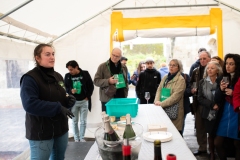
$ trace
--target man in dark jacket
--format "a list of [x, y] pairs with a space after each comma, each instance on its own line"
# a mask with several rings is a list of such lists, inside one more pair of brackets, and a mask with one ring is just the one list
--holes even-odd
[[[194, 63], [193, 63], [190, 69], [189, 74], [190, 78], [192, 75], [192, 73], [194, 69], [200, 66], [200, 60], [199, 59]], [[204, 51], [208, 51], [204, 48], [200, 48], [198, 51], [198, 54], [199, 56], [200, 52]]]
[[[205, 131], [204, 121], [201, 116], [202, 111], [202, 107], [200, 106], [199, 106], [197, 98], [198, 92], [197, 88], [192, 88], [191, 92], [193, 95], [193, 106], [195, 114], [195, 122], [196, 128], [197, 140], [199, 147], [197, 151], [193, 153], [195, 154], [193, 155], [199, 155], [207, 152], [207, 135]], [[190, 82], [191, 86], [193, 86], [193, 83], [196, 82], [196, 85], [198, 88], [199, 82], [202, 78], [203, 80], [203, 76], [205, 68], [208, 62], [210, 62], [211, 58], [211, 56], [208, 51], [203, 51], [199, 53], [200, 66], [193, 71]]]
[[156, 92], [161, 80], [161, 76], [159, 72], [154, 68], [154, 60], [151, 58], [147, 58], [145, 64], [146, 62], [146, 69], [145, 71], [140, 73], [138, 82], [136, 86], [136, 91], [137, 95], [140, 100], [140, 104], [147, 104], [147, 100], [145, 98], [145, 92], [150, 92], [150, 98], [148, 101], [149, 103], [153, 103], [155, 98]]
[[[75, 117], [73, 118], [72, 123], [73, 121], [73, 126], [74, 136], [75, 142], [85, 142], [84, 138], [87, 120], [88, 108], [90, 112], [91, 110], [91, 98], [94, 88], [93, 82], [89, 72], [81, 69], [76, 61], [72, 60], [73, 61], [69, 61], [66, 65], [66, 69], [67, 67], [69, 71], [70, 72], [65, 75], [64, 82], [66, 89], [66, 90], [68, 94], [72, 94], [76, 99], [77, 100], [75, 104], [72, 108], [71, 110]], [[80, 136], [79, 133], [78, 123], [79, 115], [79, 111], [80, 113]]]

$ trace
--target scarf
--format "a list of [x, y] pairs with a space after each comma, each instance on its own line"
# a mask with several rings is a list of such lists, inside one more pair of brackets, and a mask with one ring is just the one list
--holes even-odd
[[120, 74], [121, 70], [121, 64], [119, 60], [116, 66], [111, 60], [110, 58], [109, 60], [109, 66], [110, 70], [113, 75], [116, 74]]

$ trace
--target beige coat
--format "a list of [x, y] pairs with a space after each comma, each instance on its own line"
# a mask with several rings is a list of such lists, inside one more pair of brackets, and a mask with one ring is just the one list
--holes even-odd
[[[172, 105], [178, 102], [179, 102], [179, 106], [178, 115], [177, 119], [173, 120], [172, 121], [176, 128], [180, 131], [182, 130], [183, 123], [184, 117], [184, 108], [183, 103], [184, 97], [184, 92], [186, 87], [185, 80], [179, 71], [176, 76], [169, 82], [167, 83], [166, 88], [171, 88], [171, 96], [165, 100], [161, 103], [161, 107], [164, 108]], [[157, 90], [154, 102], [159, 101], [160, 101], [161, 89], [162, 91], [163, 85], [167, 77], [166, 75], [161, 81], [161, 82]]]
[[[109, 64], [110, 63], [107, 61], [101, 64], [100, 64], [95, 75], [94, 80], [94, 84], [98, 87], [100, 87], [99, 90], [100, 101], [103, 102], [107, 102], [113, 97], [108, 97], [104, 92], [104, 87], [108, 87], [109, 86], [108, 79], [112, 76], [107, 66], [107, 64]], [[128, 95], [128, 83], [127, 76], [128, 70], [126, 66], [122, 64], [122, 69], [125, 81], [126, 87], [124, 89], [124, 94], [126, 98]]]

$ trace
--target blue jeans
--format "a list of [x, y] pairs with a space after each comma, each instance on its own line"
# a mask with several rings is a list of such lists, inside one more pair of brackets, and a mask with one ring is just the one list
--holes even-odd
[[64, 160], [65, 156], [65, 152], [67, 147], [68, 141], [68, 132], [63, 135], [59, 137], [54, 138], [49, 140], [29, 140], [31, 157], [31, 160], [49, 160], [50, 157], [50, 160]]
[[[73, 119], [72, 117], [72, 121], [74, 136], [74, 140], [77, 141], [84, 138], [86, 127], [87, 122], [88, 106], [88, 102], [87, 100], [84, 100], [80, 101], [76, 101], [75, 105], [73, 106], [71, 110], [74, 115]], [[79, 133], [78, 123], [79, 117], [79, 111], [80, 113], [80, 136]]]

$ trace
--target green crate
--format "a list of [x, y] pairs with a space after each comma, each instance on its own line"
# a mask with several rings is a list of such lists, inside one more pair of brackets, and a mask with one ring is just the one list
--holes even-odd
[[126, 116], [126, 114], [130, 114], [132, 118], [133, 117], [136, 117], [138, 112], [138, 98], [114, 98], [107, 102], [106, 105], [106, 111], [109, 116], [115, 116], [117, 117]]

